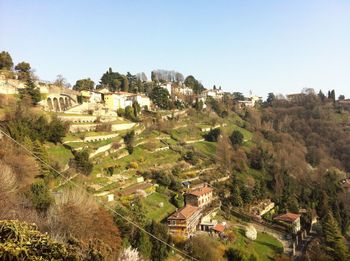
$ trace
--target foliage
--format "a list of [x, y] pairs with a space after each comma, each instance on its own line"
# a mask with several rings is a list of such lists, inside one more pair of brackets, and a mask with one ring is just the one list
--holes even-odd
[[87, 150], [82, 150], [84, 151], [75, 152], [74, 157], [75, 166], [77, 170], [86, 175], [88, 175], [92, 172], [93, 166], [93, 165], [89, 158], [89, 154]]
[[127, 92], [129, 89], [129, 85], [128, 78], [125, 76], [117, 72], [113, 72], [112, 69], [113, 68], [109, 68], [107, 72], [103, 74], [100, 81], [101, 85], [100, 87], [102, 87], [106, 86], [109, 90], [113, 92], [116, 91], [123, 91]]
[[[161, 261], [166, 259], [168, 255], [169, 249], [169, 247], [163, 243], [156, 239], [152, 237], [151, 240], [152, 245], [151, 256], [151, 260], [157, 261]], [[152, 221], [152, 223], [148, 226], [147, 230], [153, 235], [170, 244], [170, 235], [169, 237], [167, 226], [163, 224], [158, 223], [154, 221]]]
[[129, 154], [132, 154], [133, 153], [133, 149], [135, 137], [135, 131], [133, 130], [129, 132], [128, 132], [123, 138], [126, 145], [127, 151], [128, 149]]
[[92, 91], [94, 89], [95, 83], [89, 78], [85, 78], [87, 79], [81, 79], [76, 81], [76, 83], [73, 87], [73, 89], [77, 91], [81, 91], [85, 90], [88, 91]]
[[7, 70], [11, 70], [13, 66], [13, 63], [11, 55], [7, 52], [6, 51], [2, 51], [0, 54], [0, 70], [4, 69]]
[[37, 182], [32, 184], [30, 190], [30, 197], [34, 207], [39, 211], [42, 212], [46, 212], [50, 206], [53, 202], [53, 198], [47, 186], [43, 180], [41, 180]]
[[0, 221], [0, 260], [5, 260], [64, 260], [68, 257], [68, 253], [64, 245], [53, 240], [48, 236], [50, 235], [40, 233], [35, 225], [13, 220], [14, 221]]
[[213, 128], [215, 129], [211, 129], [208, 133], [204, 135], [205, 140], [208, 141], [213, 142], [217, 142], [221, 132], [220, 128]]
[[55, 143], [61, 142], [67, 131], [67, 125], [56, 117], [52, 118], [50, 123], [44, 116], [36, 114], [30, 113], [26, 110], [25, 105], [20, 103], [16, 108], [14, 112], [12, 112], [7, 116], [8, 120], [5, 122], [5, 126], [10, 134], [13, 138], [20, 142], [24, 141], [25, 137], [29, 137], [32, 141], [39, 140], [40, 142], [51, 141]]
[[182, 208], [184, 205], [184, 196], [181, 194], [175, 194], [172, 199], [172, 203], [178, 208]]
[[234, 130], [230, 136], [230, 140], [232, 144], [234, 147], [238, 147], [238, 146], [242, 145], [244, 138], [243, 134], [239, 131], [238, 130]]
[[168, 90], [159, 86], [157, 86], [153, 88], [149, 96], [153, 103], [161, 109], [169, 109], [170, 107], [170, 96]]
[[184, 84], [188, 87], [192, 89], [195, 94], [199, 94], [203, 92], [205, 88], [203, 86], [200, 82], [191, 75], [188, 75], [184, 81]]
[[349, 251], [346, 244], [344, 237], [342, 235], [338, 225], [336, 221], [331, 213], [330, 214], [329, 212], [325, 218], [323, 225], [323, 230], [325, 245], [325, 249], [328, 255], [337, 261], [348, 260], [349, 256]]

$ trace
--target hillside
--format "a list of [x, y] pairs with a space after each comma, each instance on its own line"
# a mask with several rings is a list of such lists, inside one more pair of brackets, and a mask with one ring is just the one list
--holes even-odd
[[[145, 82], [142, 86], [150, 86], [148, 92], [134, 94], [121, 91], [107, 91], [98, 102], [91, 98], [103, 92], [96, 90], [80, 90], [79, 96], [69, 98], [77, 102], [71, 106], [64, 101], [61, 112], [45, 104], [52, 93], [35, 101], [37, 87], [23, 80], [24, 92], [0, 96], [1, 129], [0, 172], [3, 185], [0, 189], [0, 220], [16, 220], [24, 223], [2, 223], [8, 226], [21, 228], [20, 234], [48, 233], [50, 244], [57, 244], [60, 256], [76, 255], [78, 260], [115, 260], [131, 247], [146, 260], [174, 260], [190, 256], [200, 260], [245, 260], [249, 258], [256, 260], [281, 260], [309, 256], [313, 261], [316, 254], [328, 259], [335, 250], [339, 261], [348, 255], [347, 243], [350, 223], [349, 195], [347, 189], [350, 167], [350, 113], [335, 99], [310, 92], [301, 94], [297, 99], [278, 99], [274, 97], [250, 106], [254, 98], [243, 102], [234, 95], [217, 90], [205, 90], [196, 79], [187, 77], [188, 86], [182, 87], [180, 83], [169, 83], [172, 89], [190, 88], [194, 92], [186, 97], [166, 94], [160, 82]], [[205, 206], [194, 207], [202, 218], [190, 236], [174, 233], [170, 219], [189, 205], [189, 197], [204, 188], [212, 192]], [[152, 106], [141, 106], [135, 100], [124, 108], [110, 109], [108, 95], [127, 101], [133, 97], [152, 100]], [[320, 248], [307, 248], [302, 245], [304, 234], [308, 233], [308, 241], [320, 241]], [[8, 249], [7, 256], [13, 254], [17, 243], [9, 246], [0, 241], [0, 246]], [[109, 70], [102, 78], [115, 77], [125, 80], [124, 76]], [[244, 234], [250, 226], [254, 226], [256, 236], [253, 240]], [[291, 223], [282, 219], [284, 215], [296, 217]], [[26, 223], [35, 223], [37, 227], [27, 227]], [[208, 96], [210, 91], [216, 93], [216, 97]], [[272, 208], [261, 208], [265, 203]], [[172, 245], [181, 251], [175, 252]], [[293, 243], [297, 250], [293, 252]]]

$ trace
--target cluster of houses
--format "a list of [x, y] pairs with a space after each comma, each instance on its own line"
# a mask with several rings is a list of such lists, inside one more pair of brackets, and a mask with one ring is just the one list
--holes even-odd
[[207, 185], [203, 185], [205, 186], [193, 189], [186, 193], [185, 198], [185, 206], [174, 213], [167, 218], [167, 223], [169, 231], [172, 235], [176, 235], [184, 237], [189, 237], [193, 235], [198, 230], [211, 232], [219, 235], [223, 233], [225, 228], [225, 223], [221, 224], [216, 220], [214, 219], [216, 214], [216, 207], [209, 207], [213, 202], [215, 198], [213, 194], [213, 189]]
[[143, 94], [137, 93], [122, 92], [120, 91], [115, 92], [111, 92], [107, 89], [99, 89], [101, 90], [85, 91], [81, 91], [80, 93], [83, 101], [90, 103], [104, 103], [105, 107], [110, 110], [115, 111], [119, 109], [124, 109], [128, 106], [132, 106], [133, 102], [137, 102], [143, 110], [145, 108], [150, 108], [151, 104], [150, 98]]

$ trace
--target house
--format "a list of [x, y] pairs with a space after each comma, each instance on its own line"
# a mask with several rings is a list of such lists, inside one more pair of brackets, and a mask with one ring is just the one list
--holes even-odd
[[193, 234], [196, 230], [199, 223], [201, 217], [201, 213], [199, 208], [194, 206], [188, 205], [186, 205], [186, 206], [180, 209], [171, 215], [167, 218], [167, 223], [169, 230], [170, 234], [181, 235], [187, 237], [188, 237]]
[[262, 101], [262, 97], [261, 97], [254, 95], [250, 95], [247, 100], [239, 101], [238, 102], [241, 107], [248, 107], [252, 108], [258, 103], [256, 102]]
[[212, 229], [212, 232], [215, 234], [220, 236], [221, 235], [222, 235], [225, 229], [225, 224], [221, 224], [220, 223], [216, 224]]
[[203, 187], [192, 190], [186, 194], [186, 204], [192, 205], [200, 208], [205, 206], [211, 203], [213, 199], [213, 189], [207, 186]]
[[140, 105], [141, 109], [150, 108], [151, 104], [150, 98], [145, 95], [141, 94], [136, 94], [128, 97], [130, 98], [128, 99], [132, 99], [130, 100], [135, 101]]
[[219, 99], [223, 97], [223, 93], [221, 89], [210, 89], [208, 90], [204, 90], [202, 93], [202, 98], [203, 96], [206, 100], [206, 98], [210, 97], [214, 99]]
[[250, 209], [250, 213], [260, 218], [265, 214], [271, 211], [275, 206], [274, 201], [273, 203], [270, 199], [266, 199], [259, 202]]
[[219, 222], [215, 219], [216, 213], [217, 215], [217, 211], [218, 210], [215, 209], [211, 210], [207, 213], [205, 213], [203, 214], [200, 222], [199, 229], [202, 231], [206, 231], [208, 232], [212, 230], [212, 228]]
[[300, 218], [301, 216], [302, 215], [298, 214], [288, 212], [288, 213], [280, 215], [274, 218], [274, 220], [278, 221], [288, 226], [291, 226], [294, 233], [296, 233], [301, 230]]
[[121, 109], [125, 109], [125, 107], [130, 106], [132, 105], [132, 101], [127, 97], [133, 95], [132, 93], [122, 92], [118, 92], [116, 93], [105, 93], [104, 95], [104, 99], [105, 105], [108, 109], [112, 110], [116, 110], [115, 111], [121, 108]]

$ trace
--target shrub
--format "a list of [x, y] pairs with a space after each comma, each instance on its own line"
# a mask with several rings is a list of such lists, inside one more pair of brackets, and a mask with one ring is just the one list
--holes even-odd
[[137, 162], [131, 162], [128, 164], [128, 168], [133, 169], [138, 169], [138, 167], [139, 167]]
[[74, 156], [75, 156], [75, 163], [76, 169], [86, 175], [89, 175], [91, 172], [93, 168], [93, 164], [90, 162], [89, 155], [88, 151], [84, 150], [80, 152], [76, 152]]
[[242, 145], [244, 138], [243, 134], [239, 131], [238, 130], [234, 130], [231, 135], [230, 138], [230, 140], [233, 146], [238, 146]]
[[214, 128], [216, 129], [211, 129], [204, 137], [206, 141], [215, 142], [217, 142], [221, 132], [220, 128]]

